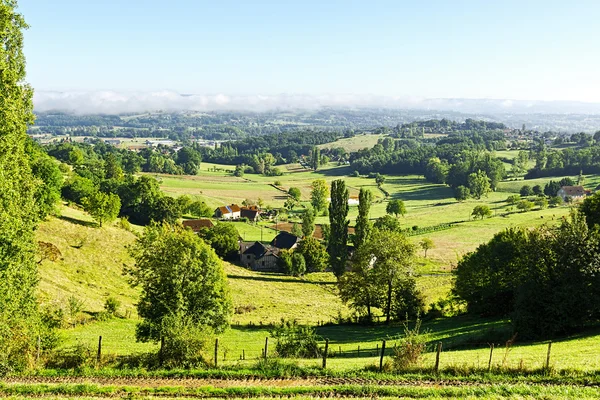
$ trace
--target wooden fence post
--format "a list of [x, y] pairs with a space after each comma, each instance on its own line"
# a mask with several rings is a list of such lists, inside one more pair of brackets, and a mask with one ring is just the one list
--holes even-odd
[[357, 356], [360, 357], [360, 347], [358, 344], [357, 351]]
[[550, 361], [551, 351], [552, 342], [551, 340], [548, 344], [547, 356], [546, 363], [546, 369], [549, 369], [550, 365]]
[[215, 339], [214, 357], [214, 364], [216, 368], [218, 365], [218, 338]]
[[97, 355], [97, 364], [99, 365], [101, 361], [102, 345], [102, 336], [99, 336], [98, 344]]
[[268, 337], [266, 337], [265, 342], [264, 355], [264, 359], [267, 360], [268, 356], [267, 357], [268, 351]]
[[245, 350], [243, 350], [242, 353], [242, 359], [245, 360]]
[[324, 351], [323, 356], [322, 368], [324, 369], [326, 368], [328, 351], [329, 341], [329, 339], [326, 339], [325, 343], [325, 347]]
[[436, 358], [435, 367], [434, 369], [436, 373], [439, 371], [439, 365], [440, 355], [442, 348], [442, 342], [439, 342], [437, 348]]
[[492, 359], [494, 348], [494, 344], [493, 342], [490, 346], [490, 353], [488, 365], [488, 372], [491, 371], [492, 363]]
[[383, 339], [382, 343], [380, 359], [379, 371], [382, 372], [383, 368], [383, 363], [385, 352], [386, 345], [386, 341], [384, 340]]

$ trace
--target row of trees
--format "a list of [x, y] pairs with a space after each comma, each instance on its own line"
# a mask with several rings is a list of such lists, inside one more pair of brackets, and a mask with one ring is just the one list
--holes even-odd
[[510, 228], [495, 235], [491, 241], [478, 247], [476, 251], [468, 254], [459, 262], [456, 271], [456, 281], [453, 291], [458, 297], [466, 301], [469, 312], [490, 316], [510, 316], [515, 330], [522, 337], [545, 337], [572, 332], [600, 319], [600, 280], [600, 232], [597, 228], [600, 205], [600, 194], [586, 199], [579, 210], [574, 212], [557, 227], [542, 226], [534, 229]]

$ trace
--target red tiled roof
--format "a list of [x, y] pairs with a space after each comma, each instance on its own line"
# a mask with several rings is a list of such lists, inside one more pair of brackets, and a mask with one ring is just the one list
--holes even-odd
[[198, 219], [194, 220], [184, 220], [182, 224], [183, 224], [184, 227], [190, 227], [194, 232], [198, 232], [200, 229], [205, 228], [212, 228], [214, 225], [212, 221], [208, 219]]
[[565, 195], [573, 197], [585, 196], [585, 191], [583, 187], [584, 186], [564, 186], [560, 188], [565, 192]]

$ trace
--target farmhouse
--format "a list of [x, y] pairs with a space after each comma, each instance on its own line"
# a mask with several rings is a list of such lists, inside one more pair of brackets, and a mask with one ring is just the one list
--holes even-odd
[[[359, 200], [358, 196], [349, 196], [348, 201], [348, 205], [351, 206], [355, 206], [359, 205]], [[331, 198], [327, 198], [328, 203], [329, 202], [331, 202]]]
[[301, 240], [300, 238], [288, 232], [282, 231], [274, 238], [270, 244], [274, 247], [281, 249], [285, 249], [287, 250], [295, 248]]
[[242, 243], [240, 246], [240, 261], [242, 265], [255, 271], [266, 272], [280, 272], [280, 268], [278, 264], [279, 254], [279, 249], [272, 246], [266, 246], [259, 242], [254, 242], [253, 244], [249, 243]]
[[256, 222], [259, 218], [259, 211], [257, 207], [255, 206], [251, 206], [247, 207], [242, 207], [241, 210], [240, 214], [241, 218], [246, 218], [250, 221]]
[[559, 196], [564, 200], [570, 198], [575, 201], [583, 200], [586, 194], [585, 189], [581, 186], [564, 186], [560, 188], [557, 194]]
[[197, 219], [193, 220], [184, 220], [182, 224], [183, 224], [184, 227], [188, 227], [197, 234], [201, 229], [209, 229], [213, 227], [214, 225], [212, 221], [208, 219]]
[[240, 218], [241, 214], [241, 210], [239, 206], [235, 204], [232, 204], [228, 206], [222, 206], [216, 209], [214, 214], [215, 218], [226, 219], [231, 220]]

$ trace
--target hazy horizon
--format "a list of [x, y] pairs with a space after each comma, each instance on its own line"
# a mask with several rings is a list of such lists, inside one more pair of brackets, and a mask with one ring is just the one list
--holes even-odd
[[[40, 94], [48, 91], [110, 93], [115, 97], [120, 93], [145, 93], [196, 93], [206, 107], [223, 107], [222, 101], [238, 106], [232, 99], [245, 99], [244, 104], [267, 104], [274, 98], [290, 97], [330, 104], [347, 103], [350, 96], [356, 104], [407, 104], [424, 99], [490, 99], [527, 103], [549, 101], [600, 103], [600, 76], [595, 69], [600, 63], [600, 52], [595, 51], [600, 33], [597, 17], [600, 13], [600, 3], [591, 0], [574, 3], [536, 0], [494, 3], [466, 0], [454, 2], [436, 1], [421, 3], [398, 1], [355, 2], [351, 1], [249, 2], [214, 3], [202, 1], [176, 0], [168, 2], [133, 0], [126, 2], [108, 0], [100, 3], [69, 0], [21, 0], [19, 9], [31, 27], [25, 33], [28, 80]], [[104, 99], [114, 106], [115, 100]]]

